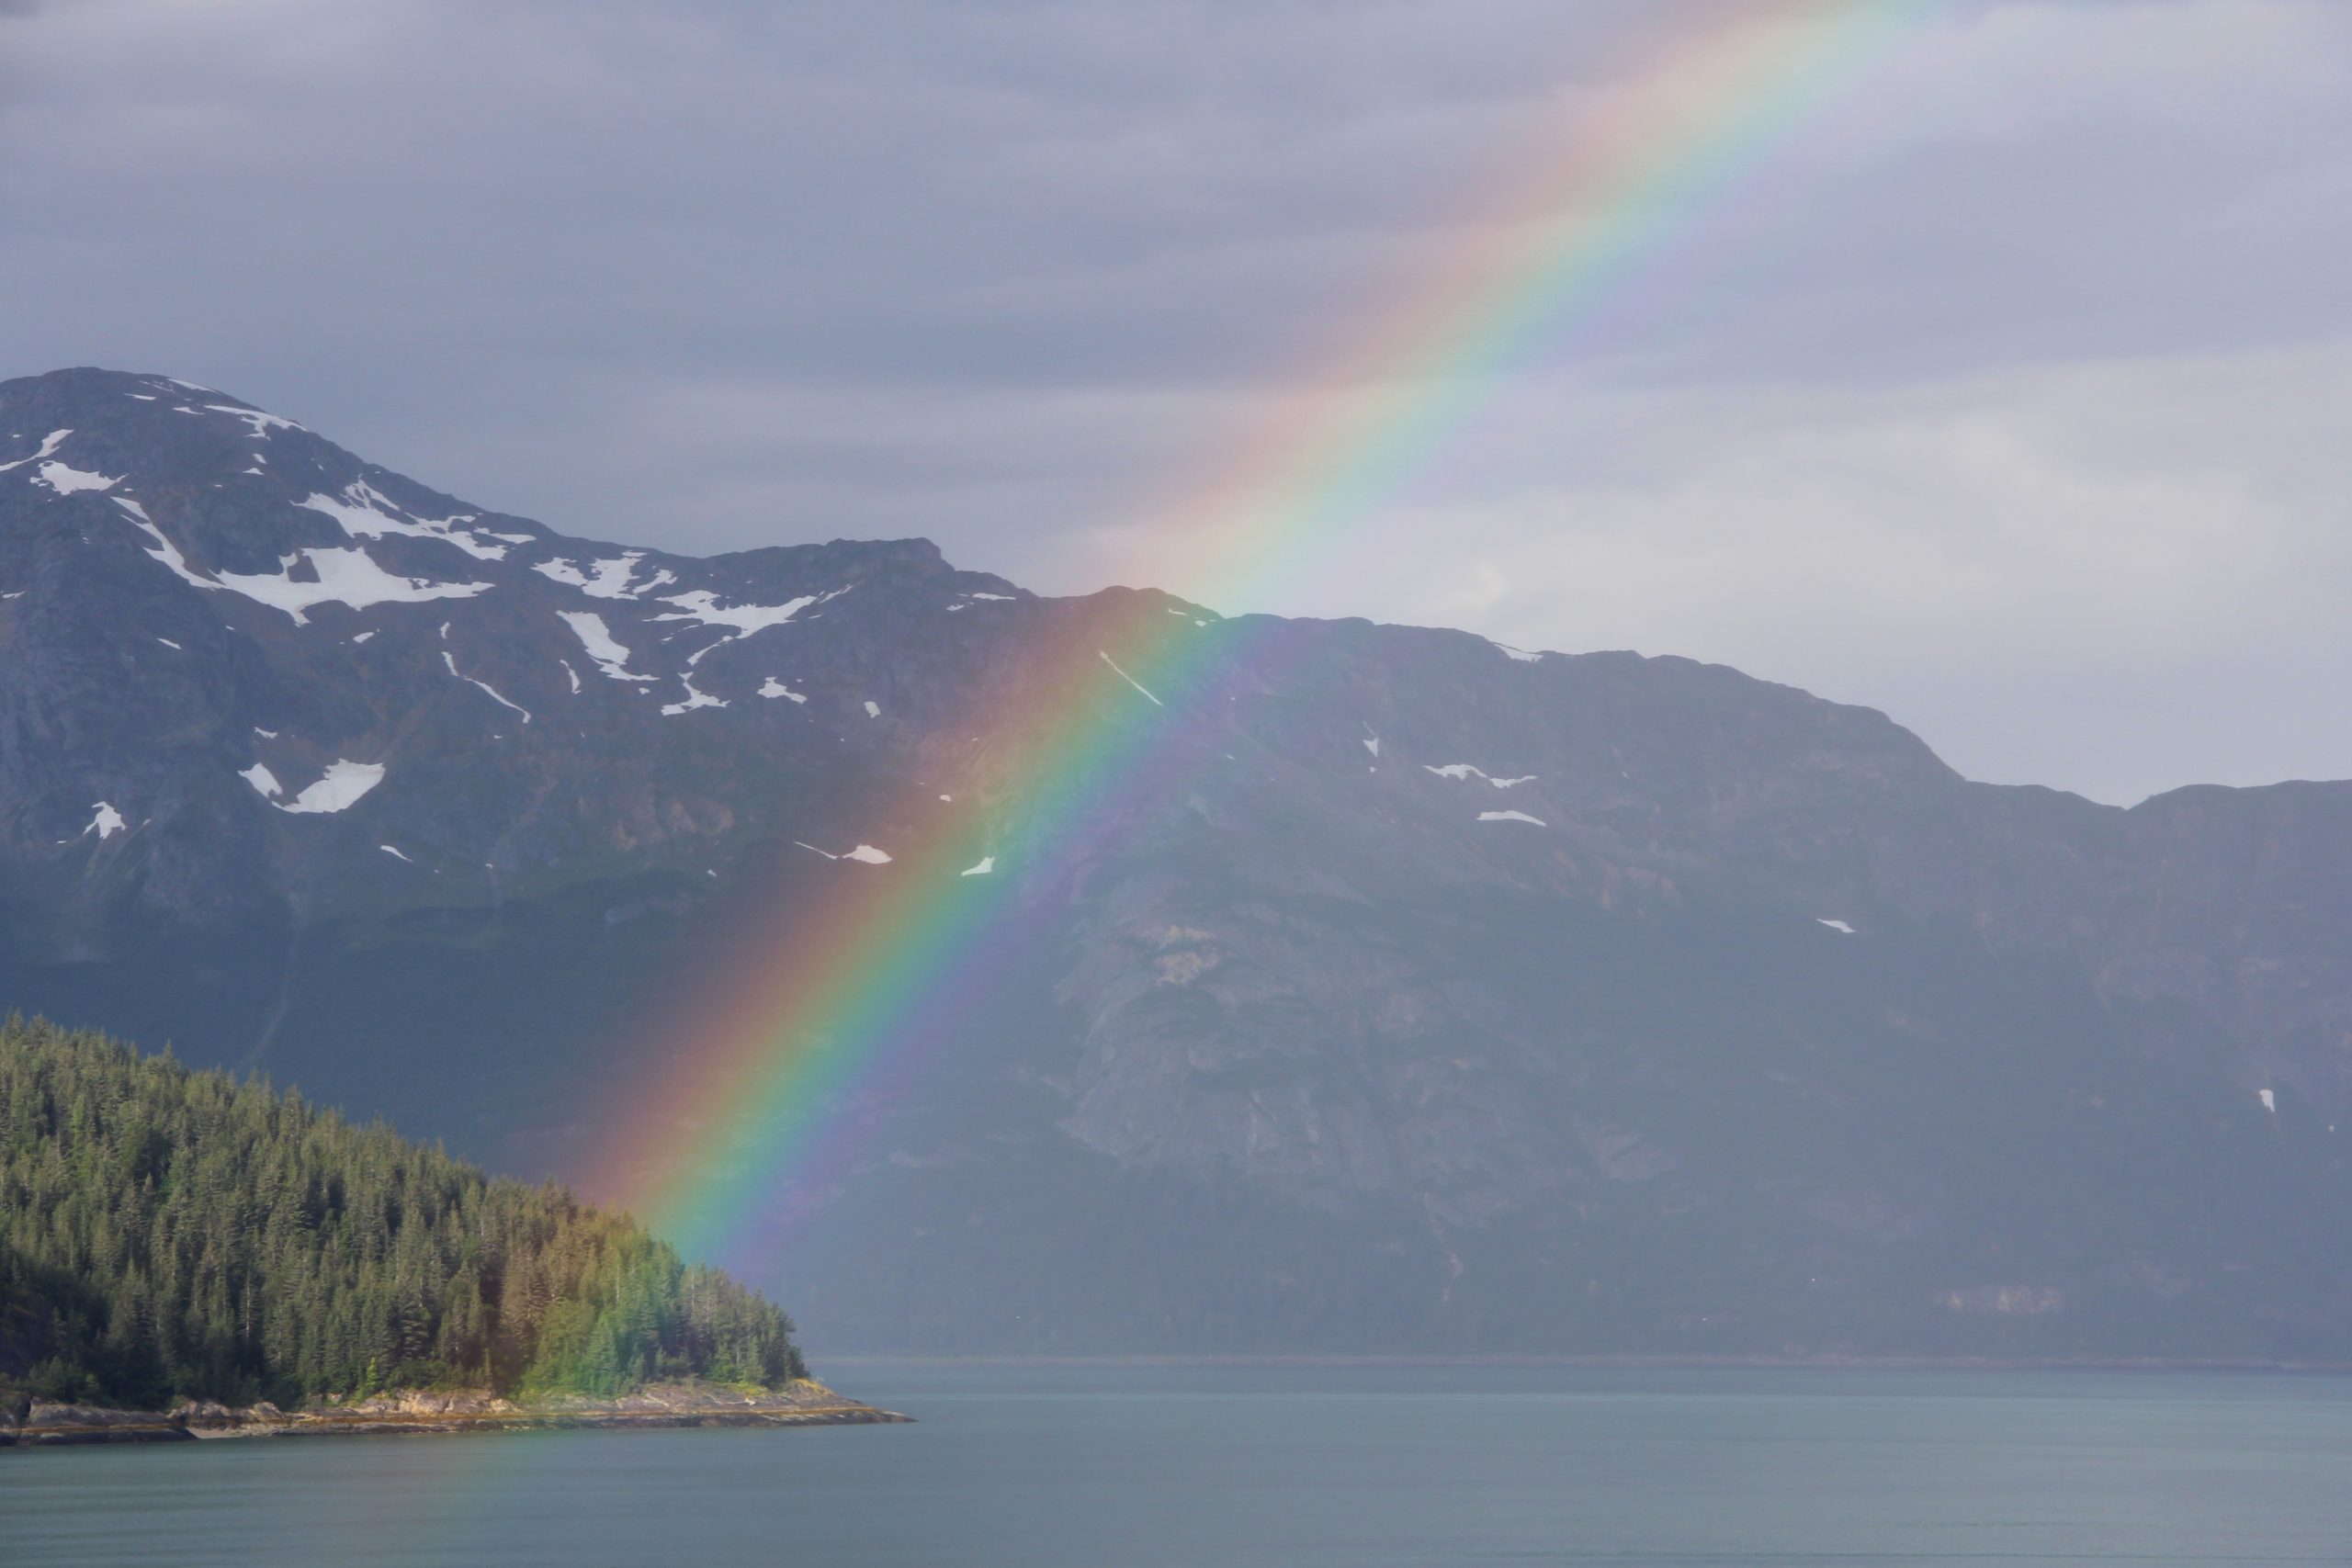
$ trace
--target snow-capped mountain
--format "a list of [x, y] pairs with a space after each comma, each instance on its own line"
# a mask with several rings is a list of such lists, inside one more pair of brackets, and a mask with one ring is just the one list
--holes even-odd
[[1121, 794], [1095, 848], [1047, 868], [995, 861], [1045, 931], [945, 1058], [836, 1106], [862, 1154], [802, 1193], [783, 1284], [822, 1348], [1820, 1350], [2216, 1356], [2352, 1354], [2352, 1245], [2341, 1237], [2352, 1089], [2352, 785], [2182, 790], [2130, 810], [1962, 780], [1886, 717], [1686, 660], [1521, 653], [1456, 631], [1220, 616], [1147, 589], [1052, 600], [947, 564], [923, 541], [788, 545], [705, 558], [574, 538], [440, 494], [224, 393], [158, 377], [76, 369], [0, 384], [0, 1005], [107, 1025], [193, 1058], [243, 1064], [507, 1165], [597, 1180], [612, 1097], [750, 932], [905, 866], [940, 795], [1009, 812], [1042, 702], [1125, 624], [1173, 611], [1226, 666], [1229, 716], [1179, 738], [1163, 785]]
[[[35, 900], [42, 926], [66, 908], [200, 923], [231, 909], [282, 908], [300, 920], [351, 907], [492, 897], [504, 883], [605, 853], [695, 859], [760, 818], [774, 780], [883, 748], [905, 726], [886, 651], [911, 617], [978, 607], [981, 615], [944, 623], [944, 640], [1025, 597], [993, 577], [950, 570], [927, 544], [832, 544], [699, 559], [564, 538], [525, 520], [488, 514], [359, 460], [289, 421], [163, 378], [76, 370], [0, 390], [1, 434], [0, 487], [10, 746], [4, 776], [10, 893]], [[718, 712], [738, 752], [705, 790], [593, 767], [596, 757], [663, 758], [706, 747]], [[794, 817], [804, 838], [824, 825]]]

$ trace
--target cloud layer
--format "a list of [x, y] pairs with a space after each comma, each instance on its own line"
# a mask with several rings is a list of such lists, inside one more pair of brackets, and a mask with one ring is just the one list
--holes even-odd
[[930, 535], [958, 559], [1064, 592], [1144, 573], [1221, 606], [1464, 624], [1521, 645], [1692, 653], [1891, 711], [1974, 776], [2056, 784], [2117, 801], [2188, 782], [2352, 775], [2352, 718], [2326, 698], [2352, 645], [2334, 602], [2345, 577], [2346, 350], [2352, 346], [2352, 9], [2328, 0], [1955, 1], [1594, 310], [1527, 338], [1451, 441], [1342, 518], [1291, 573], [1248, 585], [1193, 564], [1170, 504], [1312, 400], [1316, 368], [1371, 342], [1397, 298], [1493, 220], [1497, 200], [1664, 57], [1758, 10], [1752, 0], [1483, 0], [791, 5], [84, 0], [0, 6], [1, 373], [92, 362], [216, 382], [467, 497], [581, 531], [702, 550], [841, 535]]

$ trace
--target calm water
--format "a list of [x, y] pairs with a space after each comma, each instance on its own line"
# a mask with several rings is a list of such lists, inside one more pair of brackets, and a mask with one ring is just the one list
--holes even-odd
[[589, 1433], [224, 1443], [0, 1453], [0, 1561], [12, 1564], [653, 1564], [1355, 1565], [1394, 1563], [1877, 1564], [2352, 1563], [2352, 1380], [2286, 1376], [1355, 1366], [1042, 1368], [865, 1363], [828, 1369], [844, 1389], [919, 1416], [922, 1426], [775, 1432]]

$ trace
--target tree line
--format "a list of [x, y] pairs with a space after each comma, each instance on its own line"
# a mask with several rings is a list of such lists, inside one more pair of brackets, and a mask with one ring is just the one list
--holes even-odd
[[358, 1125], [256, 1079], [188, 1068], [96, 1035], [13, 1017], [0, 1026], [0, 1382], [42, 1397], [157, 1408], [178, 1397], [286, 1404], [403, 1388], [479, 1386], [526, 1398], [549, 1391], [620, 1394], [653, 1378], [687, 1377], [774, 1388], [807, 1373], [787, 1316], [765, 1298], [710, 1267], [691, 1266], [627, 1215], [585, 1205], [562, 1188], [499, 1179], [378, 1124]]

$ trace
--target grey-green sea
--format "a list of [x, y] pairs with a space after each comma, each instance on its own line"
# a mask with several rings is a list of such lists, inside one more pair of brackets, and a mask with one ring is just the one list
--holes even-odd
[[1446, 1563], [1746, 1565], [2352, 1563], [2352, 1378], [2280, 1373], [1614, 1368], [1512, 1364], [1069, 1365], [863, 1362], [822, 1368], [844, 1392], [918, 1416], [918, 1426], [274, 1439], [0, 1452], [0, 1560], [11, 1564], [861, 1564], [1074, 1568]]

